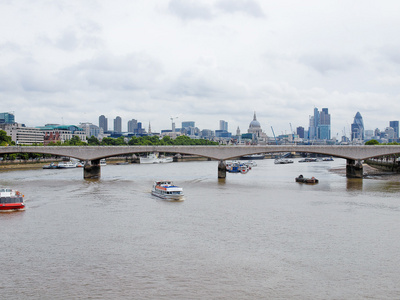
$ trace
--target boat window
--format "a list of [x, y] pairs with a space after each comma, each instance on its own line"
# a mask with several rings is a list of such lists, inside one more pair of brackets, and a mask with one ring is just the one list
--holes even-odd
[[5, 198], [3, 197], [0, 198], [0, 203], [3, 203], [1, 204], [5, 203]]
[[10, 197], [6, 197], [6, 202], [4, 203], [12, 203], [12, 199]]

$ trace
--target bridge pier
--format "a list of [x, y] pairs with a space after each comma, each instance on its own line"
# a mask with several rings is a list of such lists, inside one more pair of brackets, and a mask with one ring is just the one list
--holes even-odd
[[99, 179], [101, 174], [100, 159], [95, 159], [97, 160], [86, 161], [84, 167], [84, 179]]
[[226, 162], [224, 160], [220, 160], [218, 164], [218, 178], [226, 178]]
[[349, 178], [363, 178], [363, 166], [361, 162], [361, 160], [357, 160], [347, 159], [346, 166], [346, 177]]

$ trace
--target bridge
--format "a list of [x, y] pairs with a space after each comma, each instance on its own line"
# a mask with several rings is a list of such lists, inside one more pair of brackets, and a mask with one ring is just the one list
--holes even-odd
[[226, 146], [221, 145], [217, 146], [14, 146], [0, 147], [0, 154], [25, 153], [38, 153], [69, 157], [78, 159], [86, 162], [84, 169], [84, 178], [100, 178], [100, 159], [109, 157], [139, 153], [159, 152], [164, 153], [175, 153], [200, 156], [219, 161], [218, 168], [218, 178], [225, 178], [226, 172], [225, 161], [247, 155], [265, 153], [276, 153], [289, 152], [321, 154], [346, 159], [346, 176], [350, 178], [362, 178], [363, 174], [363, 170], [361, 161], [370, 158], [400, 153], [400, 146], [394, 145], [360, 145], [348, 146], [334, 145], [330, 146], [312, 145], [288, 145], [246, 146], [242, 145], [236, 146], [232, 145]]

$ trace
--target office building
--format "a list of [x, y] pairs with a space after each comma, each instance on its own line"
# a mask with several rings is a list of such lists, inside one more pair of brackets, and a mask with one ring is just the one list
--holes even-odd
[[318, 111], [318, 108], [314, 108], [314, 112], [313, 116], [310, 116], [309, 129], [308, 131], [310, 140], [314, 140], [318, 139], [323, 140], [327, 140], [331, 139], [331, 118], [327, 108], [324, 108], [320, 111]]
[[37, 128], [25, 127], [25, 125], [17, 123], [7, 124], [9, 123], [0, 123], [0, 129], [5, 131], [9, 137], [10, 136], [12, 141], [13, 141], [18, 145], [27, 145], [42, 144], [44, 141], [44, 134], [41, 130]]
[[121, 117], [117, 116], [114, 120], [114, 133], [121, 133], [122, 131], [122, 121]]
[[107, 118], [103, 115], [102, 114], [99, 118], [99, 128], [103, 129], [103, 132], [107, 132], [108, 130], [108, 122]]
[[131, 133], [137, 133], [138, 125], [138, 121], [135, 119], [131, 119], [133, 120], [129, 120], [127, 124], [128, 132]]
[[41, 127], [36, 127], [41, 130], [44, 135], [44, 144], [45, 146], [51, 143], [55, 143], [59, 142], [63, 143], [67, 140], [70, 140], [73, 136], [77, 136], [82, 142], [87, 142], [86, 133], [83, 129], [77, 126], [73, 125], [46, 124], [45, 126]]
[[226, 131], [227, 133], [228, 129], [228, 122], [224, 121], [225, 120], [220, 120], [219, 123], [219, 130], [222, 131]]
[[364, 140], [364, 126], [362, 117], [360, 113], [361, 112], [357, 112], [354, 118], [354, 122], [351, 125], [351, 140]]
[[183, 129], [187, 128], [192, 127], [194, 128], [195, 126], [195, 122], [193, 121], [186, 121], [182, 122], [182, 129]]
[[394, 139], [398, 139], [399, 137], [399, 121], [390, 121], [389, 123], [389, 127], [393, 128], [395, 133], [394, 138]]
[[0, 113], [0, 124], [11, 124], [15, 123], [15, 118], [14, 114], [6, 112], [4, 113]]
[[296, 132], [299, 137], [300, 138], [304, 138], [305, 132], [304, 127], [300, 126], [298, 128], [297, 126]]
[[83, 129], [87, 137], [91, 137], [93, 136], [97, 138], [99, 137], [100, 132], [100, 128], [97, 126], [91, 123], [85, 122], [87, 123], [80, 123], [79, 127]]

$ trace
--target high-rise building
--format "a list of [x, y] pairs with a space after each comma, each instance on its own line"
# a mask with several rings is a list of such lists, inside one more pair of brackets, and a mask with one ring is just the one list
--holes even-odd
[[329, 140], [331, 137], [331, 120], [330, 115], [328, 112], [328, 108], [323, 108], [321, 112], [319, 114], [319, 122], [317, 126], [318, 130], [317, 129], [318, 135], [318, 139], [325, 140]]
[[398, 139], [399, 137], [399, 121], [390, 121], [389, 124], [389, 126], [393, 128], [395, 133], [395, 137], [393, 138]]
[[192, 127], [194, 128], [195, 126], [195, 122], [193, 121], [186, 121], [182, 122], [182, 129]]
[[83, 129], [84, 130], [87, 137], [91, 137], [93, 136], [97, 138], [98, 138], [100, 131], [99, 127], [91, 123], [87, 123], [89, 122], [85, 123], [80, 123], [79, 127]]
[[304, 127], [300, 126], [298, 128], [297, 126], [296, 132], [299, 137], [300, 138], [304, 138], [305, 130], [304, 132]]
[[133, 133], [137, 133], [138, 125], [138, 123], [136, 119], [129, 120], [127, 124], [128, 132]]
[[14, 114], [6, 112], [4, 113], [0, 113], [0, 124], [11, 124], [15, 123], [15, 118]]
[[359, 111], [357, 113], [354, 118], [354, 122], [351, 125], [351, 139], [352, 141], [356, 139], [360, 140], [364, 140], [364, 126], [362, 117]]
[[99, 118], [99, 128], [102, 128], [104, 133], [108, 131], [108, 122], [107, 118], [103, 115], [102, 114]]
[[228, 122], [227, 122], [223, 120], [218, 121], [220, 122], [219, 125], [220, 123], [219, 130], [225, 131], [228, 131]]
[[121, 117], [117, 116], [114, 120], [114, 132], [117, 133], [121, 133], [122, 131], [122, 121]]
[[320, 111], [318, 111], [318, 108], [314, 108], [314, 112], [313, 116], [310, 116], [309, 129], [308, 131], [310, 140], [320, 139], [323, 140], [329, 140], [331, 137], [331, 120], [330, 115], [328, 112], [328, 108], [324, 108]]

